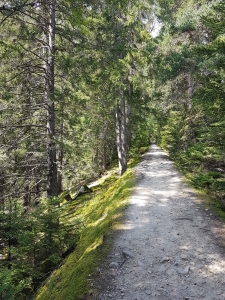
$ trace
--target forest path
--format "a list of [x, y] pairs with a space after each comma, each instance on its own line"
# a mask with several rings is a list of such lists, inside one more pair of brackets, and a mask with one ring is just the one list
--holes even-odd
[[159, 149], [156, 145], [152, 145], [150, 151], [145, 154], [142, 161], [136, 168], [138, 178], [135, 190], [131, 198], [121, 230], [115, 232], [115, 238], [114, 245], [110, 254], [99, 270], [99, 276], [94, 285], [100, 293], [96, 296], [92, 295], [90, 299], [106, 300], [110, 299], [117, 300], [176, 300], [189, 299], [220, 300], [225, 299], [225, 253], [221, 235], [224, 235], [224, 224], [217, 220], [198, 200], [196, 195], [176, 170], [166, 154]]

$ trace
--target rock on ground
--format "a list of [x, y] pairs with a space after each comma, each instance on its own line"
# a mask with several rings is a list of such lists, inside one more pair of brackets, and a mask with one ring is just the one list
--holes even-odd
[[100, 266], [99, 275], [91, 285], [99, 292], [89, 296], [85, 299], [102, 300], [112, 299], [117, 300], [176, 300], [188, 299], [221, 300], [225, 299], [225, 252], [221, 242], [224, 235], [224, 225], [214, 217], [210, 211], [204, 208], [193, 191], [176, 170], [166, 154], [153, 144], [149, 152], [145, 154], [141, 163], [136, 167], [137, 179], [136, 189], [131, 198], [129, 207], [127, 208], [122, 230], [115, 233], [114, 245], [106, 261]]

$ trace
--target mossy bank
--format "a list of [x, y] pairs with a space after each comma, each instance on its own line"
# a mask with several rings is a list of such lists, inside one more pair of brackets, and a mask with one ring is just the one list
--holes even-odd
[[97, 267], [99, 263], [105, 256], [108, 252], [111, 243], [110, 232], [113, 227], [120, 221], [124, 210], [128, 202], [128, 198], [134, 185], [135, 179], [133, 171], [130, 168], [120, 179], [115, 171], [106, 179], [94, 187], [93, 186], [94, 196], [87, 195], [82, 197], [78, 204], [75, 200], [68, 207], [68, 211], [73, 213], [71, 220], [74, 218], [74, 223], [77, 219], [84, 220], [83, 230], [81, 228], [80, 238], [75, 251], [68, 256], [60, 267], [53, 272], [45, 284], [38, 291], [34, 299], [37, 300], [68, 300], [81, 299], [90, 288], [89, 276], [97, 271]]

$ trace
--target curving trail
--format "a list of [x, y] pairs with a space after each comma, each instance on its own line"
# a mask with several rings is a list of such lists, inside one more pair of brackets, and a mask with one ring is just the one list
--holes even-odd
[[119, 300], [177, 300], [188, 299], [221, 300], [225, 299], [225, 250], [222, 245], [222, 235], [224, 235], [224, 225], [213, 216], [198, 200], [192, 189], [186, 184], [165, 153], [160, 150], [157, 146], [153, 145], [149, 152], [145, 154], [142, 161], [136, 168], [138, 178], [136, 187], [127, 210], [122, 230], [115, 233], [115, 242], [112, 250], [106, 262], [101, 266], [98, 280], [94, 284], [100, 293], [96, 296], [92, 295], [90, 299], [106, 300], [110, 299]]

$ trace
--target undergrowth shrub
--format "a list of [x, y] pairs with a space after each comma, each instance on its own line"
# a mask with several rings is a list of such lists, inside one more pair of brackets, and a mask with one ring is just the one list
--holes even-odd
[[0, 299], [5, 300], [12, 300], [16, 299], [21, 300], [26, 299], [30, 300], [37, 288], [62, 261], [65, 257], [65, 252], [72, 248], [74, 249], [78, 241], [80, 233], [81, 221], [75, 217], [70, 225], [70, 217], [67, 213], [67, 218], [64, 219], [65, 209], [59, 206], [58, 198], [54, 199], [43, 199], [40, 205], [32, 212], [24, 214], [21, 206], [16, 201], [9, 207], [5, 207], [5, 211], [0, 211], [0, 220], [1, 246], [0, 251], [1, 257], [0, 280]]
[[217, 183], [217, 179], [222, 177], [222, 175], [220, 173], [216, 172], [208, 172], [206, 173], [200, 173], [192, 177], [192, 181], [195, 187], [198, 187], [215, 188]]
[[[225, 201], [225, 178], [224, 131], [222, 126], [209, 118], [203, 111], [199, 111], [197, 107], [193, 106], [190, 110], [186, 112], [183, 110], [171, 112], [167, 118], [166, 125], [161, 130], [160, 134], [161, 146], [168, 152], [170, 156], [175, 162], [180, 171], [185, 175], [193, 186], [205, 193], [213, 199], [215, 198], [224, 207]], [[222, 209], [220, 204], [217, 206], [213, 200], [212, 201], [214, 208], [218, 206], [218, 211]]]

